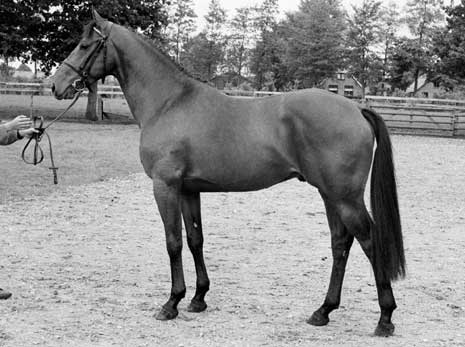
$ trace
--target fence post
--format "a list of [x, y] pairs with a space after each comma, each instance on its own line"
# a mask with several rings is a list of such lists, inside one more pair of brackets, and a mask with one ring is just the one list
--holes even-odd
[[103, 120], [103, 100], [101, 96], [97, 94], [96, 105], [96, 116], [97, 120]]
[[31, 121], [33, 116], [34, 111], [33, 113], [34, 101], [34, 93], [31, 93], [30, 104], [30, 116], [29, 114]]
[[452, 135], [454, 138], [457, 134], [457, 130], [458, 131], [457, 127], [459, 123], [458, 114], [453, 114], [452, 117]]
[[366, 97], [363, 99], [362, 100], [362, 106], [369, 109], [370, 107], [370, 99]]

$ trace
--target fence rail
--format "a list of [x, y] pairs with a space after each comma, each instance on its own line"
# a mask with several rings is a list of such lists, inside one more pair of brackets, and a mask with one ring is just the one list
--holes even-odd
[[[52, 94], [50, 84], [30, 83], [20, 83], [0, 82], [0, 94], [32, 95], [36, 95], [51, 96]], [[124, 98], [124, 94], [119, 86], [107, 85], [102, 85], [98, 84], [98, 93], [101, 97], [108, 98]], [[278, 92], [255, 91], [237, 90], [222, 90], [226, 95], [242, 97], [260, 97], [269, 96], [282, 93]], [[82, 94], [84, 95], [88, 94], [87, 90]]]
[[[465, 100], [429, 99], [373, 96], [367, 96], [363, 104], [373, 109], [383, 117], [391, 131], [402, 133], [446, 136], [465, 136]], [[50, 85], [37, 83], [10, 83], [0, 82], [0, 94], [33, 95], [39, 95], [52, 96]], [[105, 99], [124, 99], [124, 96], [119, 86], [105, 85], [98, 85], [98, 94]], [[224, 93], [231, 96], [244, 97], [261, 97], [273, 95], [282, 93], [276, 92], [246, 91], [240, 90], [225, 90]]]
[[381, 115], [386, 122], [389, 128], [395, 132], [447, 136], [465, 136], [465, 101], [459, 100], [432, 99], [388, 97], [366, 96], [365, 105], [371, 108]]

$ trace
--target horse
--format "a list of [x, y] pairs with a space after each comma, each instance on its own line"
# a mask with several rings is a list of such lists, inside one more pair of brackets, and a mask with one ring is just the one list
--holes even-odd
[[[84, 28], [80, 42], [60, 66], [54, 76], [52, 90], [56, 99], [70, 99], [79, 91], [108, 75], [114, 75], [119, 82], [132, 114], [140, 128], [140, 157], [145, 173], [152, 179], [154, 197], [163, 223], [171, 272], [171, 290], [169, 298], [154, 317], [159, 320], [172, 320], [178, 315], [178, 304], [186, 293], [182, 259], [182, 219], [185, 226], [188, 246], [193, 256], [196, 272], [196, 291], [187, 308], [188, 312], [203, 312], [207, 307], [205, 297], [210, 285], [203, 254], [203, 236], [201, 214], [201, 192], [239, 192], [260, 190], [295, 177], [317, 188], [324, 202], [330, 231], [333, 262], [328, 290], [323, 303], [306, 322], [318, 327], [328, 324], [330, 312], [339, 307], [346, 264], [354, 237], [359, 242], [373, 269], [380, 308], [380, 318], [375, 330], [375, 336], [391, 336], [395, 330], [391, 318], [396, 305], [390, 282], [405, 276], [405, 260], [391, 141], [387, 127], [379, 115], [341, 96], [319, 89], [300, 90], [262, 98], [242, 98], [227, 96], [216, 89], [192, 77], [152, 42], [141, 35], [103, 18], [93, 9], [93, 19]], [[364, 202], [364, 193], [371, 169], [371, 217]]]

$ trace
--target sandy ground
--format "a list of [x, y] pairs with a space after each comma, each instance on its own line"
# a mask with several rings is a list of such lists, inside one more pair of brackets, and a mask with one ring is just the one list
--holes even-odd
[[393, 318], [396, 328], [395, 337], [378, 339], [373, 334], [379, 315], [373, 275], [358, 245], [353, 246], [344, 286], [342, 307], [331, 315], [331, 321], [327, 327], [312, 327], [304, 322], [323, 301], [328, 283], [331, 260], [329, 233], [323, 205], [315, 189], [294, 179], [261, 192], [202, 195], [206, 261], [211, 281], [211, 290], [207, 296], [208, 310], [199, 314], [187, 313], [186, 306], [194, 292], [195, 278], [192, 258], [186, 245], [183, 251], [188, 295], [181, 304], [179, 318], [168, 322], [159, 322], [152, 317], [167, 298], [170, 288], [169, 267], [161, 221], [151, 194], [151, 183], [143, 174], [135, 174], [125, 178], [69, 188], [44, 197], [0, 205], [1, 242], [0, 285], [14, 292], [13, 298], [0, 303], [0, 346], [364, 346], [465, 346], [465, 140], [395, 136], [394, 140], [409, 277], [393, 284], [398, 306]]

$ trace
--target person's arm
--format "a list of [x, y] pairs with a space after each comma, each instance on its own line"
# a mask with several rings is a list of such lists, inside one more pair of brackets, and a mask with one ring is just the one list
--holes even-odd
[[0, 145], [8, 145], [18, 140], [18, 133], [16, 130], [14, 131], [9, 130], [8, 126], [5, 124], [0, 124]]
[[0, 145], [8, 145], [25, 136], [29, 136], [31, 132], [31, 128], [32, 123], [30, 119], [25, 116], [21, 115], [16, 117], [12, 120], [8, 122], [4, 123], [0, 125]]

